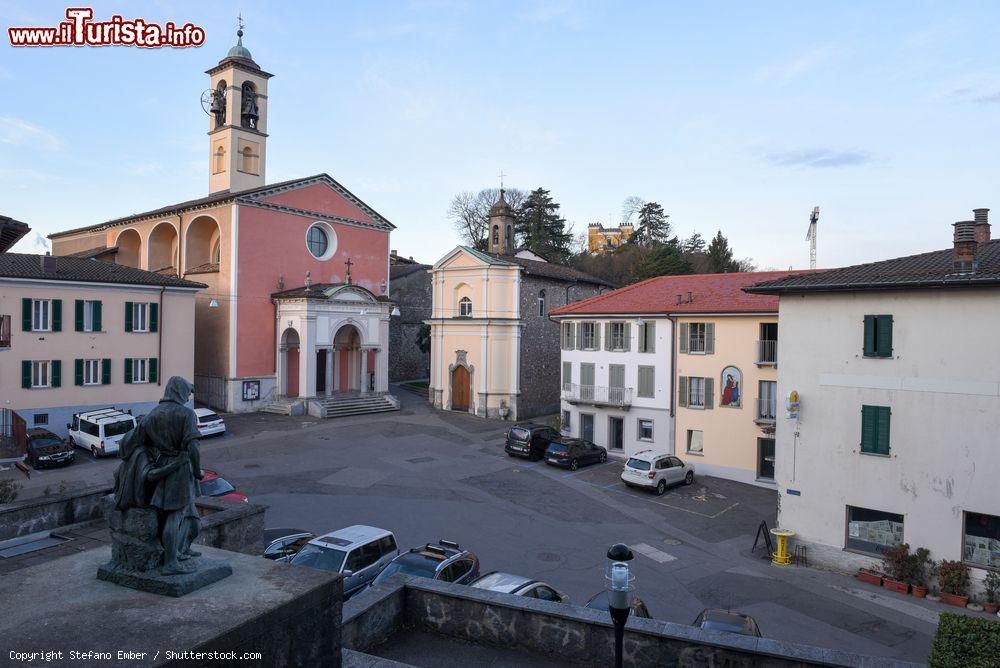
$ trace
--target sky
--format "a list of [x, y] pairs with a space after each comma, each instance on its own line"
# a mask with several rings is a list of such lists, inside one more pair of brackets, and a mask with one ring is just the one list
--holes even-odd
[[[617, 223], [624, 198], [634, 195], [661, 203], [682, 238], [697, 230], [706, 239], [721, 229], [740, 258], [752, 258], [759, 268], [808, 267], [807, 223], [812, 206], [819, 205], [818, 266], [834, 267], [948, 247], [954, 221], [971, 219], [975, 207], [1000, 207], [996, 164], [1000, 155], [1000, 4], [969, 2], [578, 2], [574, 0], [354, 2], [245, 2], [94, 2], [96, 20], [114, 15], [201, 25], [208, 36], [201, 48], [11, 48], [4, 32], [0, 46], [0, 213], [31, 224], [33, 231], [14, 250], [37, 253], [39, 237], [208, 194], [208, 120], [199, 103], [211, 68], [235, 42], [236, 14], [247, 22], [243, 42], [263, 69], [276, 75], [269, 82], [267, 177], [269, 183], [326, 172], [395, 224], [390, 245], [400, 253], [431, 264], [460, 241], [446, 216], [455, 193], [496, 186], [502, 169], [508, 187], [549, 189], [577, 233], [593, 222]], [[0, 1], [2, 25], [56, 25], [64, 17], [65, 3]]]

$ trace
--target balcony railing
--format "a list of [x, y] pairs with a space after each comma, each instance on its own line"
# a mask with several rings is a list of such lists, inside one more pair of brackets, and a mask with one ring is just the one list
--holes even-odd
[[759, 423], [774, 423], [776, 420], [776, 397], [765, 397], [755, 399], [756, 406], [755, 421]]
[[777, 361], [777, 340], [756, 340], [757, 351], [756, 364], [761, 365], [776, 365]]
[[629, 388], [571, 384], [563, 385], [562, 398], [572, 403], [613, 406], [622, 408], [631, 406], [633, 389]]

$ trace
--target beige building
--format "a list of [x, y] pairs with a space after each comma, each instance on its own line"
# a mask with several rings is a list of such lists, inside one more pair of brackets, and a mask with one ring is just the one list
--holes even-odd
[[30, 427], [44, 427], [63, 436], [73, 413], [109, 405], [141, 415], [153, 407], [163, 395], [163, 383], [173, 374], [192, 380], [194, 372], [194, 332], [195, 298], [203, 284], [91, 259], [2, 253], [0, 257], [0, 408], [14, 410]]
[[538, 256], [513, 252], [513, 213], [502, 195], [491, 211], [488, 253], [460, 245], [447, 254], [429, 270], [432, 276], [432, 313], [426, 322], [431, 328], [430, 399], [437, 408], [469, 412], [482, 416], [516, 419], [556, 412], [559, 408], [559, 327], [547, 318], [548, 310], [600, 293], [609, 284], [574, 269], [542, 261]]
[[607, 228], [600, 224], [593, 223], [588, 226], [587, 240], [589, 253], [604, 253], [612, 251], [628, 241], [634, 231], [634, 226], [630, 224], [622, 224], [617, 227]]

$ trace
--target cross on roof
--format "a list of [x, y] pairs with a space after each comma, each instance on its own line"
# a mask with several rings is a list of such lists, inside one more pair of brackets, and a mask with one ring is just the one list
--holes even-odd
[[242, 31], [245, 26], [245, 25], [243, 21], [241, 13], [239, 13], [238, 16], [238, 29]]
[[499, 174], [500, 186], [501, 190], [503, 190], [504, 186], [503, 178], [507, 175], [501, 170]]

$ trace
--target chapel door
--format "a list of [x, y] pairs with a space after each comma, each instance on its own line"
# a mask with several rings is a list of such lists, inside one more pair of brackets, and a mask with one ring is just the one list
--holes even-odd
[[469, 371], [463, 366], [457, 366], [452, 373], [451, 401], [453, 410], [468, 411], [469, 407], [470, 382]]
[[298, 347], [291, 347], [287, 349], [286, 371], [287, 383], [286, 395], [290, 397], [295, 397], [299, 396], [299, 351]]
[[324, 395], [326, 391], [326, 368], [327, 352], [325, 349], [316, 351], [316, 395]]

